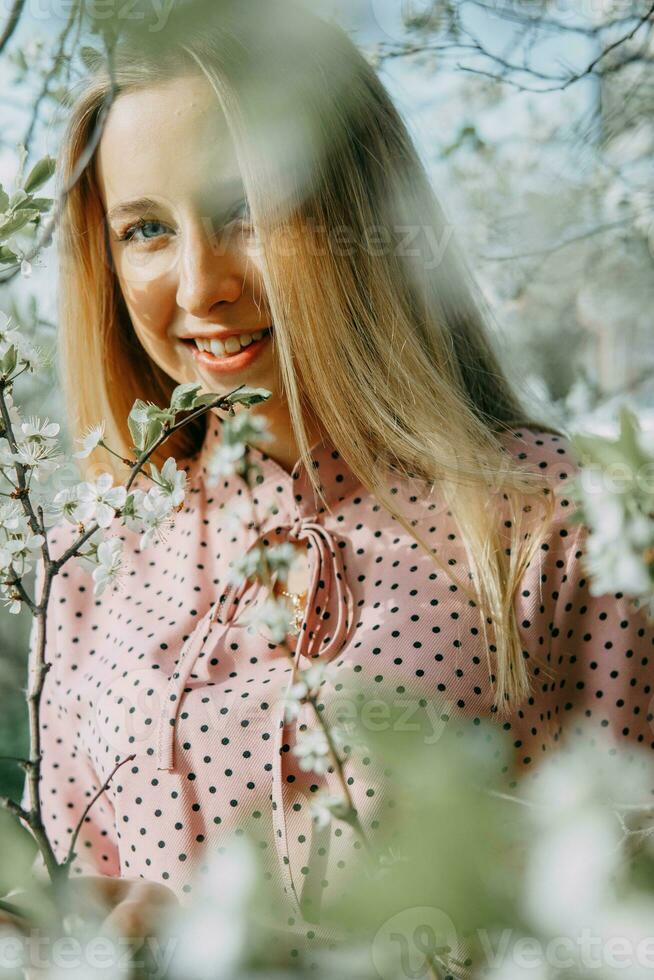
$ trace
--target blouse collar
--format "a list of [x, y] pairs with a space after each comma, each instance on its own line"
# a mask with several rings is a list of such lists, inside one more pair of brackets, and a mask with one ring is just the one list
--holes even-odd
[[[313, 517], [325, 512], [325, 508], [315, 493], [301, 459], [297, 459], [290, 474], [278, 463], [264, 451], [250, 445], [250, 460], [258, 465], [262, 478], [255, 488], [260, 490], [274, 484], [278, 492], [292, 494], [296, 511], [299, 517]], [[325, 435], [310, 446], [310, 455], [314, 469], [318, 470], [320, 485], [330, 509], [346, 498], [362, 484], [334, 446], [328, 436]], [[202, 475], [206, 476], [210, 457], [220, 444], [222, 420], [210, 412], [207, 422], [207, 429], [199, 455], [199, 463]], [[243, 477], [237, 475], [231, 478], [242, 481]]]

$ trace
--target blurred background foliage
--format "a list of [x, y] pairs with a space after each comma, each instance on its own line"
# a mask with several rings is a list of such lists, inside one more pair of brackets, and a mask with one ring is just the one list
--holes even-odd
[[[407, 121], [438, 194], [492, 310], [497, 345], [523, 399], [560, 427], [609, 434], [616, 431], [620, 404], [634, 408], [643, 429], [654, 430], [654, 276], [654, 19], [654, 5], [634, 0], [524, 0], [302, 0], [311, 8], [342, 25], [374, 64]], [[82, 73], [96, 39], [89, 27], [88, 0], [16, 0], [3, 6], [0, 28], [0, 184], [9, 189], [17, 170], [18, 144], [26, 146], [30, 163], [56, 151], [70, 86]], [[0, 306], [25, 328], [35, 342], [49, 352], [49, 377], [24, 377], [16, 392], [24, 413], [63, 421], [55, 361], [57, 272], [54, 248], [16, 275], [0, 271]], [[28, 749], [23, 694], [29, 619], [0, 613], [0, 755], [21, 755]], [[23, 773], [11, 760], [0, 760], [0, 794], [20, 794]], [[147, 2], [125, 5], [137, 17]]]

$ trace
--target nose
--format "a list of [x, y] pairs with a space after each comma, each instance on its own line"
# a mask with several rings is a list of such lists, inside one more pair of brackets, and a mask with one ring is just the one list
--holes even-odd
[[239, 256], [222, 238], [214, 236], [204, 228], [196, 227], [187, 232], [179, 255], [178, 268], [178, 285], [176, 297], [177, 305], [195, 318], [207, 318], [222, 304], [235, 302], [242, 296], [244, 277]]

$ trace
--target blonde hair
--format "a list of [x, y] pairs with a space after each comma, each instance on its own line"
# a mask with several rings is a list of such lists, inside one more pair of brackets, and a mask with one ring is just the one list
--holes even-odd
[[[312, 412], [352, 471], [480, 611], [497, 711], [529, 693], [529, 679], [513, 605], [522, 576], [544, 542], [554, 511], [554, 492], [547, 476], [527, 470], [503, 448], [502, 435], [522, 425], [562, 435], [548, 425], [529, 418], [512, 391], [490, 342], [478, 290], [451, 234], [435, 268], [423, 235], [406, 255], [396, 246], [380, 250], [375, 234], [385, 228], [393, 245], [409, 229], [431, 229], [440, 243], [449, 229], [406, 127], [374, 71], [345, 33], [297, 6], [275, 0], [237, 4], [215, 2], [171, 13], [165, 30], [156, 36], [143, 31], [118, 42], [108, 67], [101, 58], [71, 110], [58, 164], [58, 178], [66, 187], [86, 153], [90, 158], [64, 200], [60, 234], [62, 253], [60, 297], [61, 365], [72, 434], [105, 418], [108, 443], [126, 457], [131, 453], [126, 417], [136, 397], [166, 405], [175, 382], [151, 361], [134, 333], [108, 254], [103, 211], [89, 143], [110, 97], [183, 74], [202, 72], [214, 89], [232, 135], [253, 220], [261, 240], [263, 279], [272, 316], [278, 369], [302, 461], [319, 496], [318, 478], [311, 463], [305, 421]], [[397, 508], [388, 474], [420, 480], [441, 496], [459, 529], [468, 564], [464, 582], [455, 578], [456, 560], [444, 561]], [[154, 460], [189, 458], [199, 450], [207, 426], [205, 417], [169, 440]], [[323, 233], [345, 226], [359, 238], [361, 251], [325, 249]], [[283, 151], [291, 130], [297, 142], [292, 153]], [[291, 238], [293, 259], [278, 245]], [[103, 453], [104, 468], [118, 466]], [[493, 627], [493, 644], [488, 643], [487, 625]]]

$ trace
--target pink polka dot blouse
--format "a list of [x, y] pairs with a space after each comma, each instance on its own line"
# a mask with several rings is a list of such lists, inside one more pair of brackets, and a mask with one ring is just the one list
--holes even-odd
[[[127, 565], [123, 587], [94, 598], [90, 574], [72, 560], [55, 580], [48, 629], [49, 670], [42, 699], [43, 819], [60, 858], [64, 857], [80, 814], [119, 761], [134, 752], [135, 758], [120, 768], [85, 820], [77, 845], [76, 872], [143, 878], [168, 884], [184, 902], [211, 849], [228, 846], [232, 835], [248, 834], [260, 853], [266, 876], [297, 921], [317, 921], [324, 896], [337, 894], [354, 858], [354, 832], [341, 821], [322, 828], [311, 817], [310, 804], [322, 788], [339, 792], [335, 775], [302, 770], [293, 749], [311, 715], [285, 721], [283, 697], [292, 669], [283, 647], [243, 622], [243, 613], [265, 599], [263, 587], [228, 585], [229, 562], [257, 543], [255, 528], [236, 524], [228, 513], [247, 494], [243, 477], [235, 474], [209, 486], [206, 462], [220, 439], [220, 421], [211, 417], [202, 449], [183, 463], [188, 475], [187, 498], [166, 537], [140, 552], [138, 535], [120, 526]], [[363, 487], [331, 446], [316, 442], [311, 453], [332, 512], [319, 506], [299, 463], [290, 474], [262, 451], [250, 449], [261, 470], [253, 495], [264, 540], [306, 542], [310, 572], [307, 610], [299, 636], [292, 638], [299, 667], [325, 662], [331, 680], [323, 698], [354, 681], [387, 702], [426, 700], [441, 717], [493, 718], [486, 648], [477, 610]], [[619, 742], [653, 748], [651, 658], [654, 653], [654, 627], [621, 594], [592, 597], [582, 562], [585, 526], [570, 524], [571, 502], [559, 495], [556, 521], [540, 554], [525, 574], [515, 607], [534, 692], [502, 724], [512, 738], [518, 765], [532, 769], [578, 715], [596, 718]], [[576, 463], [566, 439], [524, 428], [505, 437], [510, 452], [560, 483], [574, 474]], [[383, 824], [388, 803], [383, 766], [353, 757], [346, 765], [353, 801], [369, 837]], [[407, 483], [396, 483], [404, 511], [439, 548], [455, 552], [458, 539], [446, 508], [421, 500]], [[52, 554], [59, 555], [76, 531], [63, 523], [51, 532]]]

